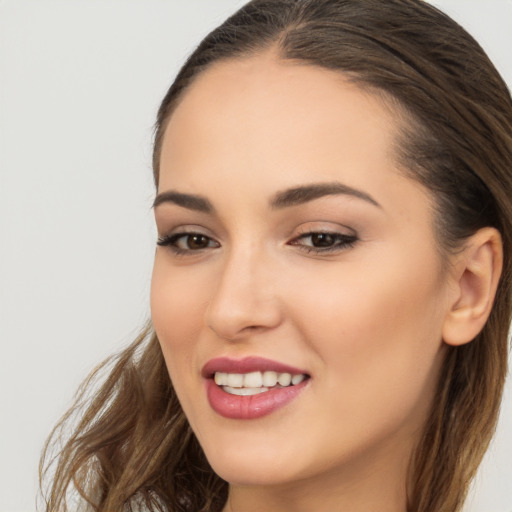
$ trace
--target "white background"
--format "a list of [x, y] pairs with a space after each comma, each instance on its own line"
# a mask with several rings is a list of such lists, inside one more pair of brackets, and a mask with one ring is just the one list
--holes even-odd
[[[45, 438], [59, 416], [69, 407], [75, 389], [93, 366], [131, 340], [148, 315], [148, 292], [155, 235], [152, 224], [151, 136], [157, 106], [184, 58], [205, 34], [244, 2], [240, 0], [0, 0], [0, 512], [29, 512], [35, 510], [38, 458]], [[493, 59], [508, 83], [512, 84], [512, 0], [439, 0], [435, 2], [474, 34]], [[481, 471], [468, 512], [512, 512], [512, 386], [509, 381], [498, 434]]]

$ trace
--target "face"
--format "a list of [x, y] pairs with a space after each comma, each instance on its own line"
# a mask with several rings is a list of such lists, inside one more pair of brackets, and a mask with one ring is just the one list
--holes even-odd
[[434, 237], [430, 194], [399, 171], [394, 157], [395, 117], [381, 100], [349, 83], [342, 74], [309, 66], [279, 62], [269, 55], [216, 64], [197, 78], [171, 116], [163, 141], [159, 189], [155, 209], [159, 237], [152, 284], [152, 316], [170, 375], [188, 420], [216, 473], [234, 485], [258, 485], [299, 482], [381, 468], [403, 470], [426, 418], [443, 355], [441, 333], [447, 302], [447, 285]]

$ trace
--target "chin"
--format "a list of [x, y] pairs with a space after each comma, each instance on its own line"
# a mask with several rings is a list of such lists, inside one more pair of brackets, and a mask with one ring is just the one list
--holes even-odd
[[242, 486], [274, 486], [289, 483], [300, 479], [298, 475], [277, 470], [276, 468], [269, 467], [263, 462], [248, 464], [226, 464], [221, 462], [212, 466], [216, 474], [231, 485]]
[[251, 486], [256, 485], [274, 485], [287, 483], [301, 478], [300, 471], [300, 461], [297, 461], [297, 456], [289, 457], [268, 445], [254, 442], [249, 446], [241, 447], [235, 444], [228, 446], [219, 444], [212, 450], [205, 449], [207, 458], [215, 473], [230, 484]]

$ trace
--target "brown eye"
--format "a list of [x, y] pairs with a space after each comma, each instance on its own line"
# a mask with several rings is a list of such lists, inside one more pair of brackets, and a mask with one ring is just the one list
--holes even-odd
[[302, 235], [288, 243], [297, 247], [310, 253], [324, 253], [340, 251], [353, 247], [358, 240], [357, 234], [348, 234], [332, 232], [311, 232]]
[[206, 249], [216, 248], [221, 247], [219, 243], [213, 239], [201, 233], [178, 233], [173, 235], [165, 235], [158, 238], [157, 244], [160, 246], [168, 246], [175, 252], [179, 254], [190, 253]]
[[330, 233], [315, 233], [311, 235], [311, 245], [315, 247], [329, 247], [336, 243], [336, 236]]
[[189, 235], [185, 237], [186, 243], [187, 248], [191, 250], [196, 250], [203, 249], [209, 246], [210, 238], [200, 234], [192, 234], [194, 235]]

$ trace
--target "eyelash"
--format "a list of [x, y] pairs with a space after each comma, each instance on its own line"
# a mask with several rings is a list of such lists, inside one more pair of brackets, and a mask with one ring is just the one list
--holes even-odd
[[[327, 231], [311, 231], [313, 232], [308, 232], [301, 235], [287, 244], [296, 246], [308, 253], [314, 253], [318, 254], [332, 252], [340, 252], [346, 249], [352, 248], [358, 240], [357, 236], [354, 234], [345, 234]], [[331, 237], [332, 245], [322, 247], [311, 245], [305, 245], [297, 243], [299, 240], [303, 240], [308, 238], [319, 237]]]
[[[168, 247], [177, 255], [184, 255], [210, 248], [216, 248], [221, 246], [210, 237], [201, 233], [193, 232], [182, 232], [171, 235], [163, 235], [158, 237], [157, 246]], [[208, 246], [195, 249], [190, 248], [184, 249], [177, 245], [180, 239], [186, 239], [187, 246], [193, 237], [199, 237], [208, 241]], [[211, 241], [216, 245], [210, 246]]]
[[[355, 234], [344, 234], [335, 232], [323, 231], [312, 231], [300, 235], [287, 244], [295, 246], [308, 253], [313, 253], [317, 254], [333, 252], [339, 252], [353, 247], [357, 243], [358, 239]], [[168, 247], [177, 255], [187, 255], [207, 249], [220, 247], [220, 244], [210, 237], [201, 233], [193, 232], [184, 232], [171, 235], [163, 235], [158, 238], [157, 242], [157, 246]], [[306, 245], [298, 243], [298, 241], [315, 237], [331, 237], [331, 245], [324, 246]], [[193, 237], [199, 237], [208, 243], [208, 245], [194, 249], [189, 247], [186, 249], [182, 248], [177, 245], [180, 239], [185, 239], [188, 246]]]

